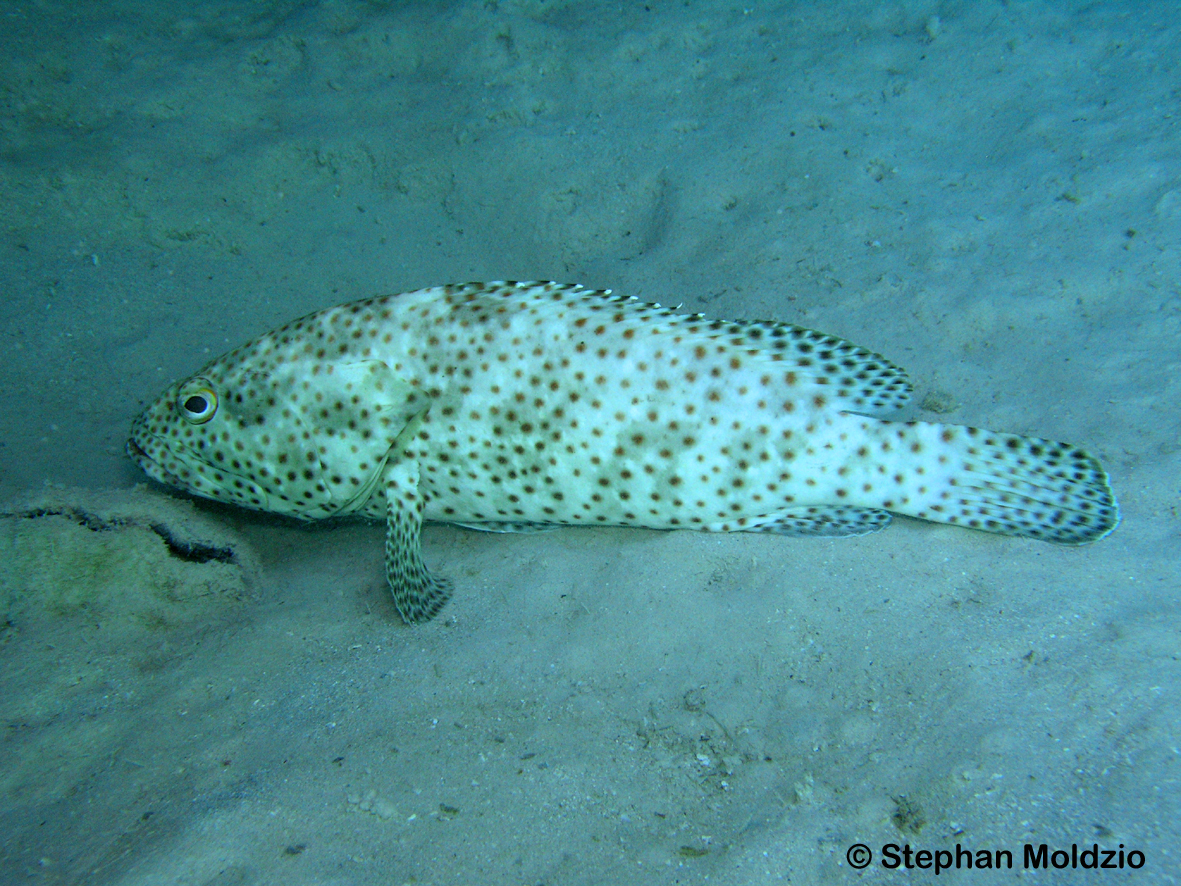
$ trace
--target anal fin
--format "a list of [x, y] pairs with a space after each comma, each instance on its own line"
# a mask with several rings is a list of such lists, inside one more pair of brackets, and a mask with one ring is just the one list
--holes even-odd
[[555, 524], [531, 522], [499, 522], [465, 523], [452, 523], [452, 525], [471, 530], [493, 533], [532, 533], [552, 531], [563, 527], [559, 524]]
[[830, 538], [860, 536], [884, 529], [891, 521], [891, 515], [883, 510], [852, 506], [822, 505], [793, 508], [760, 519], [757, 525], [750, 526], [743, 531], [762, 532], [794, 537], [825, 537]]

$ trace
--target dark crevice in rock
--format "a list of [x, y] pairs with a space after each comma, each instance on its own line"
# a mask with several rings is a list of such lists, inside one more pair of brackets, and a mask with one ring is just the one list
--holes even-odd
[[219, 547], [191, 540], [187, 541], [176, 538], [164, 524], [156, 523], [149, 526], [165, 543], [172, 555], [189, 562], [202, 563], [213, 561], [228, 563], [236, 562], [233, 549], [229, 547]]
[[[236, 563], [235, 553], [232, 547], [221, 547], [179, 537], [171, 531], [167, 525], [157, 522], [147, 527], [163, 540], [171, 555], [185, 561], [200, 564], [213, 561], [227, 563]], [[104, 519], [78, 508], [38, 508], [16, 514], [8, 515], [28, 519], [49, 516], [63, 516], [92, 531], [111, 531], [127, 526], [140, 525], [135, 520]]]

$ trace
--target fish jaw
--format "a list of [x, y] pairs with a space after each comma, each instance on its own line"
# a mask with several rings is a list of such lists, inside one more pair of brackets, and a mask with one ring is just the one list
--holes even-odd
[[187, 447], [170, 444], [149, 430], [149, 409], [136, 420], [126, 445], [126, 453], [150, 478], [166, 486], [179, 489], [195, 496], [235, 504], [257, 510], [271, 510], [273, 505], [266, 491], [248, 477], [225, 471], [210, 472], [201, 456]]

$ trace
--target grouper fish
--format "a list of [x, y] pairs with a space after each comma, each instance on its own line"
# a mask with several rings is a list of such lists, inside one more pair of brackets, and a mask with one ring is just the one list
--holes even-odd
[[223, 355], [165, 390], [134, 422], [127, 452], [152, 478], [201, 497], [308, 520], [354, 515], [386, 520], [386, 574], [398, 612], [410, 624], [432, 618], [450, 597], [452, 584], [425, 568], [419, 546], [423, 521], [441, 521], [494, 532], [560, 526], [620, 526], [831, 537], [860, 535], [886, 527], [891, 513], [1062, 544], [1092, 543], [1111, 532], [1120, 518], [1107, 476], [1095, 458], [1071, 444], [945, 424], [885, 421], [872, 416], [902, 407], [912, 391], [904, 372], [881, 356], [832, 336], [779, 322], [712, 320], [573, 284], [496, 282], [438, 287], [340, 305], [296, 320]]

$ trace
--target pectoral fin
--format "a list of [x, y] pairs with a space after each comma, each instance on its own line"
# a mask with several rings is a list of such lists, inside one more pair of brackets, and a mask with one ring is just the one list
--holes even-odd
[[387, 578], [396, 607], [404, 620], [411, 624], [427, 621], [436, 615], [452, 595], [451, 582], [432, 575], [423, 562], [420, 547], [420, 534], [424, 504], [418, 489], [418, 464], [412, 460], [402, 460], [387, 465], [383, 477], [387, 507], [387, 532], [385, 552]]

